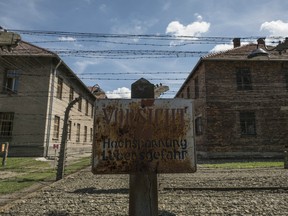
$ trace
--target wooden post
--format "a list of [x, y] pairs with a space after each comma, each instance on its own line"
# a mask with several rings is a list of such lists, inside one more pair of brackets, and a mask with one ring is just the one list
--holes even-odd
[[6, 166], [6, 162], [8, 155], [9, 144], [7, 141], [6, 143], [2, 143], [1, 148], [1, 152], [3, 152], [2, 166]]
[[284, 151], [284, 169], [288, 169], [288, 150], [287, 145]]
[[[157, 173], [146, 170], [146, 171], [130, 174], [129, 185], [129, 216], [158, 216], [158, 200], [157, 177]], [[154, 85], [147, 80], [142, 78], [137, 81], [131, 85], [131, 98], [154, 98]]]

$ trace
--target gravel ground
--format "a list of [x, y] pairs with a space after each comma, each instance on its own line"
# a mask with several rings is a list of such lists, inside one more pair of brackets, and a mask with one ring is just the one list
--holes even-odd
[[[288, 215], [288, 170], [281, 168], [235, 169], [217, 169], [203, 168], [200, 164], [196, 173], [188, 174], [164, 174], [158, 175], [159, 191], [158, 195], [159, 209], [159, 215], [165, 215], [169, 216], [178, 215], [270, 215]], [[43, 215], [49, 216], [88, 215], [128, 215], [129, 199], [128, 175], [93, 175], [89, 169], [85, 169], [60, 181], [54, 183], [35, 192], [0, 209], [0, 215], [34, 216]]]

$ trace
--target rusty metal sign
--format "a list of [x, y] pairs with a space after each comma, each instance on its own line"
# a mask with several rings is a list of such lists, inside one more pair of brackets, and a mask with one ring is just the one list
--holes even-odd
[[196, 167], [195, 146], [193, 128], [194, 123], [193, 118], [193, 113], [192, 100], [182, 99], [103, 99], [96, 100], [95, 107], [94, 129], [95, 135], [93, 144], [92, 163], [92, 172], [95, 174], [108, 174], [145, 172], [150, 171], [158, 173], [177, 173], [196, 172]]

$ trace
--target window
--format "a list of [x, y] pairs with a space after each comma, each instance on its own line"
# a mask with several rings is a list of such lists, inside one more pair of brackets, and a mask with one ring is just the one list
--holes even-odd
[[90, 142], [94, 141], [93, 140], [93, 130], [94, 129], [90, 128]]
[[203, 131], [202, 122], [202, 117], [197, 117], [195, 120], [195, 129], [196, 135], [202, 135]]
[[81, 124], [77, 123], [76, 137], [76, 142], [80, 142], [80, 125]]
[[84, 126], [84, 142], [87, 142], [87, 126]]
[[63, 85], [63, 78], [62, 80], [59, 76], [58, 78], [57, 87], [57, 91], [56, 96], [58, 99], [62, 99], [62, 95]]
[[91, 105], [91, 119], [93, 117], [94, 113], [94, 107], [95, 106]]
[[194, 83], [195, 87], [195, 98], [199, 98], [199, 84], [198, 77], [195, 77]]
[[82, 98], [80, 98], [78, 102], [78, 110], [81, 111], [82, 109]]
[[241, 135], [256, 135], [256, 128], [255, 113], [253, 112], [240, 112], [240, 119]]
[[186, 90], [187, 90], [187, 97], [189, 100], [190, 96], [190, 87], [188, 86]]
[[71, 86], [70, 88], [69, 95], [69, 102], [71, 102], [74, 98], [74, 90]]
[[237, 89], [240, 90], [252, 90], [251, 75], [249, 68], [238, 68], [236, 72]]
[[60, 123], [60, 117], [59, 116], [55, 116], [54, 119], [54, 125], [53, 138], [55, 139], [59, 139], [59, 135]]
[[87, 98], [85, 101], [86, 102], [85, 105], [85, 115], [89, 116], [88, 115], [89, 105]]
[[67, 136], [68, 140], [71, 140], [71, 131], [72, 121], [68, 121], [68, 127], [67, 134], [68, 132]]
[[19, 81], [20, 71], [16, 70], [11, 70], [7, 71], [5, 79], [4, 92], [7, 93], [17, 93], [18, 91]]
[[14, 113], [6, 112], [0, 112], [0, 137], [12, 137], [13, 123], [14, 117]]

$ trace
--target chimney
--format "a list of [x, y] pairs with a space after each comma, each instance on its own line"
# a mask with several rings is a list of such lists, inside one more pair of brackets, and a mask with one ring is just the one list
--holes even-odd
[[240, 38], [234, 38], [233, 40], [234, 48], [242, 46], [241, 45]]
[[265, 38], [259, 38], [257, 41], [258, 45], [262, 44], [263, 45], [265, 46]]

